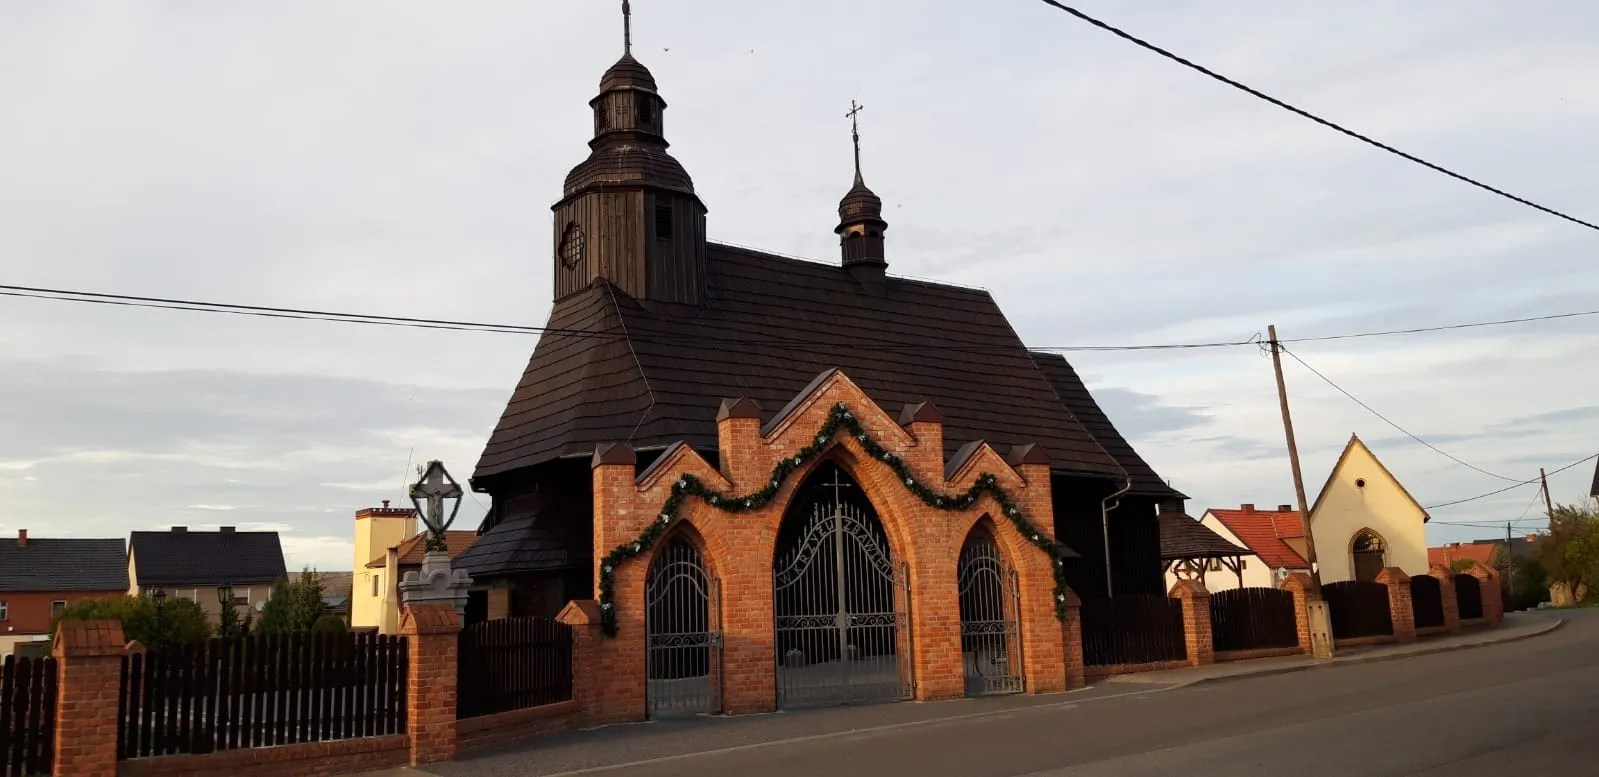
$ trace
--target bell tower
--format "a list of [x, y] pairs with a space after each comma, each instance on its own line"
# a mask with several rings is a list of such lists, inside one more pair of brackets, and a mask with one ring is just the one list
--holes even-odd
[[864, 182], [861, 167], [860, 137], [858, 125], [858, 116], [863, 107], [852, 101], [851, 111], [845, 115], [851, 119], [855, 174], [853, 185], [839, 204], [839, 225], [834, 229], [841, 239], [842, 264], [858, 281], [870, 286], [881, 286], [887, 267], [884, 240], [887, 224], [882, 217], [882, 201]]
[[631, 2], [623, 0], [624, 54], [602, 77], [598, 96], [590, 101], [594, 131], [589, 157], [566, 176], [563, 198], [554, 205], [554, 287], [556, 300], [585, 289], [601, 278], [638, 300], [699, 304], [703, 293], [706, 256], [705, 207], [694, 191], [692, 180], [679, 162], [668, 153], [664, 130], [665, 103], [649, 70], [631, 55]]

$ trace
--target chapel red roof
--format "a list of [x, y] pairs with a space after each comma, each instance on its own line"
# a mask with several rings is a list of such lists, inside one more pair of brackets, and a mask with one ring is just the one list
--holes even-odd
[[1208, 511], [1256, 555], [1272, 568], [1305, 569], [1310, 565], [1297, 551], [1284, 540], [1304, 537], [1304, 526], [1301, 513], [1284, 504], [1275, 510], [1256, 509], [1253, 504], [1244, 504], [1238, 509], [1213, 508]]

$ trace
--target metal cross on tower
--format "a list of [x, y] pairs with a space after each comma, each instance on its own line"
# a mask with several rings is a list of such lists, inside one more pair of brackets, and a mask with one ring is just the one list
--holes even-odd
[[630, 55], [631, 49], [631, 8], [629, 0], [623, 0], [622, 5], [622, 10], [624, 18], [624, 53]]
[[852, 120], [852, 139], [854, 146], [855, 175], [857, 184], [862, 183], [860, 152], [860, 138], [858, 128], [858, 113], [865, 108], [852, 99], [851, 110], [845, 115]]

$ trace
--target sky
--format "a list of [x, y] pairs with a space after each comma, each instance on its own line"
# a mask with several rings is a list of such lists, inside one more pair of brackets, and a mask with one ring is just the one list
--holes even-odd
[[[860, 100], [865, 177], [886, 202], [890, 273], [988, 288], [1031, 347], [1239, 341], [1277, 324], [1284, 339], [1594, 310], [1599, 235], [1388, 155], [1217, 83], [1034, 1], [635, 0], [635, 52], [661, 84], [669, 139], [708, 207], [711, 240], [834, 262], [836, 203], [851, 183], [848, 104]], [[551, 308], [551, 206], [567, 170], [584, 158], [599, 75], [621, 54], [620, 3], [486, 0], [466, 4], [313, 2], [101, 3], [0, 4], [0, 284], [540, 326]], [[464, 482], [533, 349], [532, 337], [237, 317], [0, 297], [0, 535], [113, 536], [174, 525], [280, 530], [290, 568], [351, 569], [353, 511], [402, 496], [417, 463], [439, 458]], [[1080, 9], [1267, 92], [1425, 158], [1577, 217], [1599, 221], [1599, 91], [1588, 86], [1599, 67], [1599, 6], [1584, 0], [1281, 3], [1264, 0], [1082, 0]], [[1395, 423], [1474, 466], [1519, 481], [1599, 452], [1599, 316], [1542, 323], [1290, 345], [1299, 357]], [[1200, 514], [1205, 507], [1294, 501], [1269, 357], [1249, 347], [1067, 354], [1121, 429]], [[1284, 366], [1310, 498], [1353, 432], [1428, 506], [1510, 485], [1423, 448], [1288, 358]], [[1432, 543], [1503, 535], [1504, 530], [1447, 523], [1515, 521], [1516, 532], [1538, 528], [1535, 487], [1432, 511]], [[1586, 497], [1591, 463], [1549, 478], [1556, 502]], [[459, 524], [474, 527], [489, 497], [472, 495]]]

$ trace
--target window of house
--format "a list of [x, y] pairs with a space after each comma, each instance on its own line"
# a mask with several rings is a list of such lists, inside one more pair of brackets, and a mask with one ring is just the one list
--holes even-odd
[[606, 132], [610, 127], [610, 115], [608, 106], [603, 102], [595, 107], [595, 124], [597, 132]]
[[671, 240], [673, 236], [673, 209], [671, 203], [657, 203], [655, 207], [655, 232], [658, 240]]
[[654, 121], [654, 106], [652, 101], [647, 98], [643, 98], [638, 101], [637, 110], [638, 121], [640, 125], [647, 125]]
[[67, 603], [65, 600], [53, 600], [50, 605], [50, 610], [52, 619], [58, 617], [65, 608]]
[[1210, 559], [1208, 566], [1209, 571], [1214, 572], [1219, 572], [1222, 568], [1222, 562], [1218, 559]]
[[8, 614], [8, 608], [7, 604], [4, 600], [0, 600], [0, 621], [4, 621], [7, 620]]
[[372, 585], [372, 596], [375, 597], [379, 596], [380, 586], [380, 575], [374, 574], [371, 579]]

